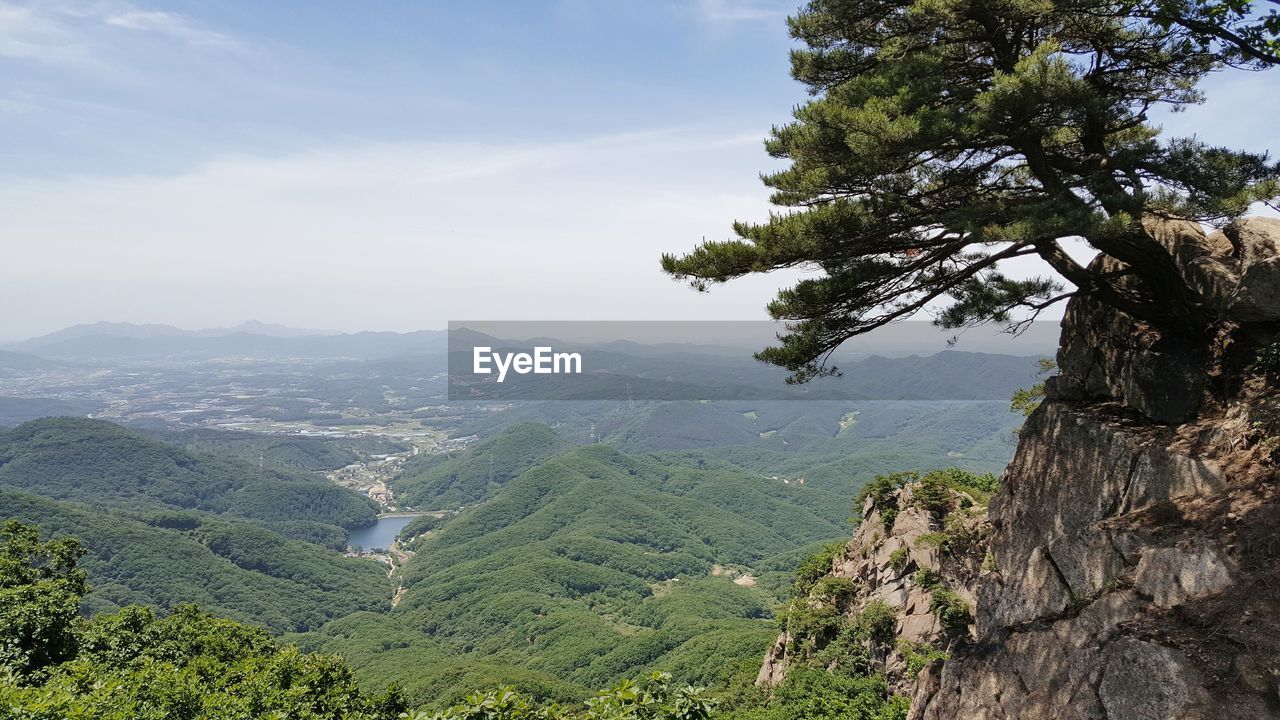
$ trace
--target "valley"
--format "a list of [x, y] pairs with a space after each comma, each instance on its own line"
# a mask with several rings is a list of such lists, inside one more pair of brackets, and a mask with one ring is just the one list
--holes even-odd
[[[546, 701], [576, 702], [618, 679], [664, 669], [678, 682], [725, 688], [749, 675], [776, 631], [775, 608], [789, 596], [795, 567], [825, 544], [849, 536], [852, 499], [866, 482], [885, 472], [958, 466], [996, 473], [1009, 458], [1017, 420], [1000, 388], [983, 396], [943, 400], [915, 399], [886, 384], [890, 397], [822, 400], [449, 402], [432, 362], [418, 358], [355, 360], [316, 358], [77, 358], [67, 368], [8, 370], [0, 381], [15, 428], [0, 432], [0, 491], [6, 516], [37, 523], [54, 536], [75, 534], [89, 545], [87, 613], [143, 602], [166, 611], [192, 601], [215, 613], [262, 624], [305, 651], [339, 654], [369, 689], [395, 682], [414, 706], [448, 707], [475, 689], [511, 685]], [[934, 365], [960, 388], [969, 372], [989, 373], [992, 361], [1012, 370], [1006, 384], [1034, 381], [1035, 359], [950, 353]], [[22, 411], [75, 407], [89, 419], [24, 419]], [[892, 360], [877, 360], [874, 372], [890, 378], [900, 371]], [[349, 504], [353, 514], [335, 514], [334, 502]], [[904, 357], [905, 373], [922, 361]]]

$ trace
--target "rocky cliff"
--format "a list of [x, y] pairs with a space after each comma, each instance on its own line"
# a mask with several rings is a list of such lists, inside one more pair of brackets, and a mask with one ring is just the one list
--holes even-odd
[[985, 506], [996, 479], [945, 470], [920, 477], [906, 473], [879, 478], [870, 486], [861, 508], [862, 520], [852, 540], [832, 556], [828, 575], [808, 588], [800, 587], [788, 610], [784, 630], [767, 655], [756, 684], [774, 687], [784, 680], [789, 669], [798, 664], [831, 668], [853, 662], [863, 665], [858, 671], [884, 673], [892, 693], [910, 696], [919, 672], [930, 662], [973, 640], [974, 585], [985, 557], [988, 529]]
[[[1280, 718], [1280, 375], [1280, 221], [1253, 217], [1207, 236], [1196, 223], [1150, 219], [1146, 229], [1162, 242], [1219, 316], [1217, 335], [1207, 349], [1162, 336], [1123, 314], [1081, 296], [1072, 300], [1063, 321], [1057, 375], [1046, 382], [1046, 399], [1029, 419], [984, 519], [978, 501], [962, 523], [945, 526], [962, 499], [954, 494], [947, 513], [928, 511], [917, 484], [871, 495], [857, 536], [833, 561], [832, 578], [848, 578], [852, 586], [841, 598], [810, 592], [806, 608], [830, 607], [854, 619], [878, 602], [891, 611], [898, 640], [880, 642], [873, 671], [884, 671], [896, 691], [912, 695], [912, 720], [1168, 720]], [[814, 655], [804, 649], [836, 641], [822, 624], [800, 624], [803, 633], [785, 632], [766, 659], [758, 682], [776, 684], [791, 665]], [[948, 604], [934, 601], [939, 589], [974, 609], [973, 625], [942, 622]], [[927, 546], [963, 525], [982, 538], [976, 545]], [[923, 664], [910, 648], [935, 647]]]
[[1063, 322], [1058, 375], [1046, 384], [1046, 400], [1030, 418], [990, 508], [992, 568], [977, 583], [975, 641], [920, 676], [910, 717], [927, 720], [1055, 718], [1061, 720], [1177, 720], [1280, 717], [1280, 492], [1275, 461], [1280, 436], [1277, 374], [1280, 370], [1280, 221], [1251, 219], [1207, 237], [1194, 223], [1151, 221], [1147, 230], [1163, 241], [1218, 313], [1222, 324], [1213, 348], [1197, 351], [1150, 331], [1132, 319], [1084, 298], [1073, 299]]

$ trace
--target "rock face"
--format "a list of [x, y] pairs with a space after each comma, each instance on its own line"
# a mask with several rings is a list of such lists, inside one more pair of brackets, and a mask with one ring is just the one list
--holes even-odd
[[[893, 613], [892, 637], [862, 640], [873, 664], [872, 670], [885, 673], [892, 691], [906, 696], [913, 692], [919, 667], [910, 667], [912, 655], [919, 661], [931, 651], [940, 653], [972, 640], [972, 622], [946, 622], [934, 608], [934, 597], [947, 593], [969, 609], [976, 600], [973, 590], [984, 557], [988, 527], [982, 507], [963, 491], [947, 490], [945, 508], [940, 512], [936, 501], [928, 508], [916, 497], [921, 485], [914, 482], [865, 501], [862, 523], [849, 543], [833, 558], [829, 578], [848, 581], [838, 585], [845, 590], [833, 596], [824, 589], [830, 584], [818, 583], [808, 597], [795, 600], [817, 608], [831, 605], [838, 614], [833, 627], [851, 622], [873, 605], [887, 606]], [[784, 680], [791, 665], [808, 661], [835, 638], [833, 633], [814, 633], [807, 625], [808, 636], [784, 631], [767, 654], [756, 684], [773, 687]]]
[[1208, 236], [1190, 224], [1166, 223], [1153, 230], [1224, 319], [1222, 347], [1201, 353], [1159, 337], [1128, 317], [1084, 299], [1074, 299], [1065, 317], [1059, 360], [1061, 375], [1047, 384], [1047, 399], [1024, 426], [1017, 451], [990, 506], [992, 570], [977, 581], [975, 641], [956, 648], [950, 660], [923, 673], [917, 685], [911, 717], [918, 720], [1179, 720], [1280, 717], [1280, 479], [1276, 467], [1280, 422], [1277, 370], [1253, 364], [1259, 350], [1277, 341], [1280, 317], [1280, 221], [1252, 219]]

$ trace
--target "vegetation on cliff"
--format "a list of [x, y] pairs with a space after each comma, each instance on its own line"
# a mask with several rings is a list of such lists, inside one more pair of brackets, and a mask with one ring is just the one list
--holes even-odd
[[945, 659], [951, 646], [964, 643], [973, 620], [969, 588], [980, 564], [983, 544], [981, 515], [996, 486], [995, 478], [953, 468], [925, 473], [900, 473], [878, 477], [867, 486], [855, 506], [856, 531], [852, 541], [828, 544], [798, 566], [790, 599], [778, 615], [779, 636], [758, 675], [738, 677], [725, 706], [727, 717], [755, 720], [815, 718], [853, 718], [875, 720], [906, 717], [912, 684], [925, 667]]

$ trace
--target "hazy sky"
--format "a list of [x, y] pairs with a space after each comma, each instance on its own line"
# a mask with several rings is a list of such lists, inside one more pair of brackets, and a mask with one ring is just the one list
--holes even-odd
[[[212, 0], [161, 2], [0, 2], [0, 339], [19, 339], [76, 323], [103, 320], [170, 323], [189, 328], [232, 325], [248, 319], [341, 330], [439, 328], [451, 319], [755, 319], [786, 275], [747, 279], [699, 296], [657, 271], [658, 255], [728, 236], [731, 219], [762, 219], [769, 212], [757, 174], [773, 167], [760, 141], [805, 95], [787, 76], [785, 16], [797, 3], [766, 0], [584, 0], [496, 2]], [[1209, 84], [1210, 103], [1165, 120], [1168, 130], [1252, 149], [1274, 147], [1274, 121], [1280, 114], [1280, 73], [1224, 75]]]

